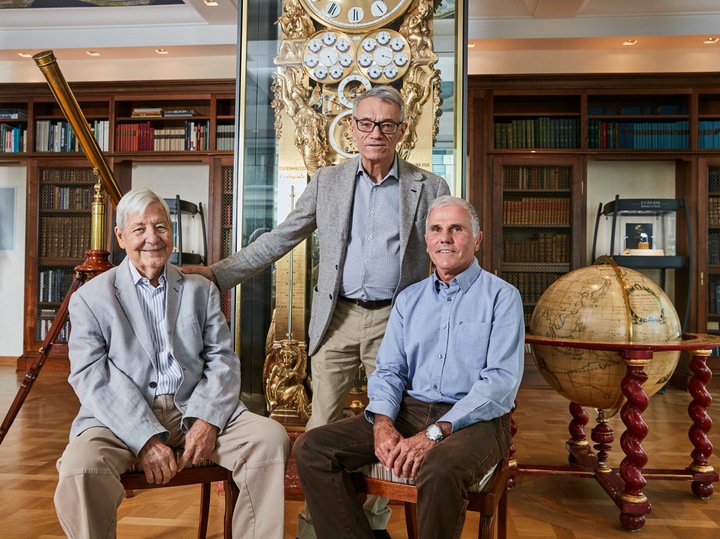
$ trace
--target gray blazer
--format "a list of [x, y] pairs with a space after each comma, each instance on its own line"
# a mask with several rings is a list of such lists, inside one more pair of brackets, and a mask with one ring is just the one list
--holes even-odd
[[[280, 258], [317, 229], [320, 255], [318, 282], [314, 289], [309, 330], [308, 354], [312, 355], [318, 348], [329, 325], [337, 300], [350, 230], [357, 168], [360, 157], [356, 157], [340, 165], [322, 168], [315, 174], [299, 198], [295, 208], [281, 224], [235, 254], [211, 266], [221, 290], [226, 290], [238, 284]], [[398, 158], [398, 169], [400, 189], [400, 214], [401, 270], [400, 279], [395, 295], [405, 287], [426, 277], [429, 273], [430, 263], [424, 240], [425, 222], [429, 205], [436, 197], [449, 194], [448, 186], [442, 178]]]
[[[121, 264], [92, 279], [72, 295], [69, 306], [72, 329], [69, 341], [70, 373], [69, 380], [82, 405], [72, 425], [70, 436], [74, 437], [90, 427], [106, 426], [137, 454], [150, 437], [157, 435], [166, 439], [168, 433], [155, 417], [151, 409], [157, 380], [157, 366], [154, 348], [131, 276], [127, 257]], [[219, 293], [214, 284], [196, 275], [184, 275], [176, 267], [167, 264], [166, 315], [169, 346], [183, 373], [181, 385], [175, 395], [175, 402], [183, 415], [183, 430], [189, 429], [193, 418], [200, 418], [222, 429], [246, 408], [240, 400], [240, 363], [232, 348], [231, 336], [224, 316], [221, 311]]]

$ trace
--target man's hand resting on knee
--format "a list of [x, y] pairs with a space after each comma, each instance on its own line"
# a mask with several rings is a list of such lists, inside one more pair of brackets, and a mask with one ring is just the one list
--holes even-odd
[[165, 484], [171, 480], [176, 474], [178, 469], [173, 450], [161, 441], [159, 437], [153, 436], [145, 444], [138, 455], [138, 460], [145, 474], [148, 483], [155, 484]]

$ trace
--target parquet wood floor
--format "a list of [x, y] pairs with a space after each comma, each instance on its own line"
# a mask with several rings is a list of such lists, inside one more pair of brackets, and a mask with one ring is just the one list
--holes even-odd
[[[65, 445], [70, 422], [77, 409], [77, 401], [61, 373], [42, 372], [24, 407], [0, 448], [0, 536], [7, 539], [64, 537], [53, 510], [53, 496], [56, 479], [55, 461]], [[626, 538], [630, 535], [619, 526], [617, 509], [594, 480], [570, 477], [521, 475], [509, 499], [508, 538], [552, 539]], [[654, 505], [646, 526], [633, 537], [651, 539], [717, 539], [720, 535], [720, 492], [710, 501], [697, 500], [690, 492], [688, 481], [650, 481], [644, 492]], [[137, 492], [135, 496], [124, 501], [119, 512], [118, 536], [122, 538], [195, 538], [199, 503], [199, 487], [192, 486]], [[566, 464], [564, 442], [567, 438], [567, 401], [549, 389], [520, 389], [516, 417], [519, 430], [516, 439], [518, 460], [523, 464]], [[681, 468], [689, 464], [688, 420], [686, 411], [689, 398], [684, 392], [672, 388], [653, 398], [644, 417], [651, 430], [644, 444], [650, 458], [647, 468]], [[10, 367], [0, 367], [0, 412], [4, 416], [22, 377]], [[222, 538], [222, 497], [213, 495], [209, 537]], [[302, 504], [297, 501], [286, 501], [285, 537], [294, 538], [297, 513]], [[394, 539], [406, 538], [401, 508], [396, 506], [388, 529]], [[470, 512], [462, 538], [476, 537], [477, 517]], [[618, 441], [624, 427], [616, 416], [609, 421]], [[610, 456], [610, 465], [617, 466], [622, 456], [617, 442]], [[713, 383], [712, 393], [716, 403], [720, 397], [720, 383]], [[720, 447], [720, 436], [717, 429], [710, 434], [715, 447]], [[714, 454], [710, 462], [720, 468], [718, 456]]]

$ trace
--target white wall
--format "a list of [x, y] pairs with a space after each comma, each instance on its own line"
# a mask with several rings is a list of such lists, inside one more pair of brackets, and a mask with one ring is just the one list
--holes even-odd
[[0, 251], [0, 298], [2, 298], [2, 308], [0, 308], [0, 356], [21, 356], [23, 349], [24, 306], [25, 230], [26, 202], [26, 167], [17, 165], [0, 166], [0, 187], [15, 187], [15, 244], [13, 250]]
[[[132, 187], [147, 187], [163, 198], [174, 198], [179, 194], [181, 199], [196, 204], [201, 202], [204, 210], [208, 209], [209, 175], [209, 168], [207, 164], [190, 162], [162, 163], [148, 163], [143, 162], [132, 164]], [[186, 220], [183, 223], [183, 251], [203, 253], [201, 226], [197, 223]]]

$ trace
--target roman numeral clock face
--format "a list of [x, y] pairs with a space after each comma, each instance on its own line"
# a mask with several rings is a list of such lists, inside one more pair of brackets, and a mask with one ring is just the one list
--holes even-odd
[[393, 20], [403, 13], [412, 0], [301, 0], [308, 13], [319, 22], [326, 26], [352, 32], [363, 32], [379, 28]]

